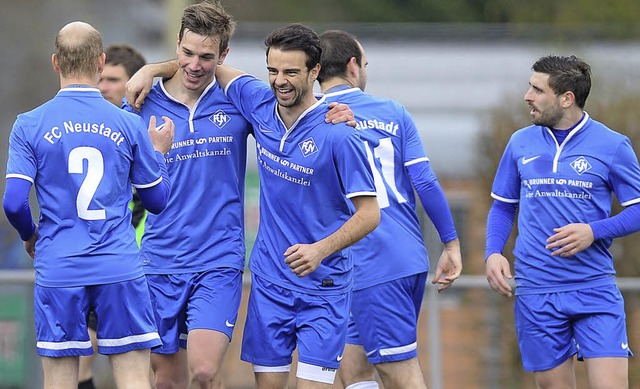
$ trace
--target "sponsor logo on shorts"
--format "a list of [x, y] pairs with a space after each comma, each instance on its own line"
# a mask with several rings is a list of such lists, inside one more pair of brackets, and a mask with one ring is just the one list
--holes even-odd
[[231, 323], [227, 320], [226, 319], [225, 324], [226, 326], [230, 328], [233, 328], [235, 324], [236, 323]]
[[336, 358], [337, 360], [339, 362], [343, 359], [343, 355], [340, 355]]
[[621, 344], [621, 348], [624, 349], [628, 349], [628, 343], [622, 342]]

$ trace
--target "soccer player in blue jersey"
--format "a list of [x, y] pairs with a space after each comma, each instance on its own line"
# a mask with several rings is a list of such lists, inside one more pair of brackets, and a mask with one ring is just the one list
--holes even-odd
[[321, 46], [317, 35], [305, 25], [295, 24], [273, 31], [265, 40], [270, 86], [252, 76], [228, 67], [218, 67], [216, 75], [229, 98], [253, 125], [255, 133], [260, 181], [260, 223], [255, 245], [251, 255], [252, 285], [244, 334], [241, 358], [253, 364], [259, 388], [285, 387], [294, 349], [298, 349], [297, 388], [330, 388], [342, 356], [346, 336], [352, 284], [352, 251], [349, 247], [375, 228], [379, 221], [379, 212], [371, 173], [367, 165], [363, 143], [354, 129], [343, 124], [326, 124], [324, 118], [327, 105], [323, 98], [317, 100], [312, 92], [320, 67]]
[[[178, 128], [172, 151], [167, 157], [169, 173], [174, 183], [171, 199], [163, 214], [149, 219], [142, 245], [142, 255], [155, 299], [156, 314], [164, 346], [153, 351], [152, 362], [158, 387], [187, 387], [187, 356], [192, 378], [202, 388], [222, 388], [222, 364], [235, 324], [241, 296], [241, 275], [245, 259], [243, 202], [247, 136], [252, 132], [251, 125], [229, 101], [214, 77], [215, 68], [225, 60], [234, 23], [219, 3], [205, 2], [185, 8], [177, 47], [178, 61], [148, 65], [128, 82], [128, 100], [146, 116], [164, 112], [171, 113]], [[328, 120], [344, 120], [350, 118], [341, 105], [328, 112]], [[147, 97], [154, 75], [171, 78], [154, 86]], [[203, 207], [202, 198], [212, 199]], [[146, 96], [147, 103], [140, 105]]]
[[[509, 140], [497, 170], [491, 193], [494, 201], [488, 215], [486, 237], [486, 274], [490, 286], [504, 296], [512, 296], [513, 291], [506, 279], [512, 277], [508, 259], [502, 254], [518, 209], [518, 233], [515, 249], [515, 322], [524, 369], [533, 372], [538, 388], [574, 388], [575, 384], [573, 355], [585, 360], [590, 388], [628, 388], [628, 357], [631, 353], [627, 338], [623, 297], [617, 287], [612, 255], [609, 250], [612, 240], [640, 230], [640, 166], [629, 139], [591, 118], [583, 109], [591, 87], [591, 70], [589, 65], [577, 57], [549, 55], [541, 58], [533, 64], [528, 89], [524, 98], [531, 110], [533, 125], [516, 131]], [[612, 193], [626, 209], [611, 217]]]
[[[131, 185], [138, 187], [142, 203], [153, 213], [161, 212], [167, 203], [170, 187], [163, 156], [170, 148], [173, 136], [173, 123], [165, 116], [163, 131], [157, 131], [155, 118], [150, 119], [148, 132], [142, 119], [116, 107], [102, 97], [97, 86], [105, 61], [100, 33], [84, 22], [73, 22], [63, 27], [56, 36], [52, 64], [60, 79], [61, 88], [54, 98], [39, 107], [18, 116], [11, 131], [3, 207], [7, 217], [25, 242], [25, 249], [33, 257], [36, 274], [34, 292], [34, 311], [37, 353], [42, 357], [45, 387], [75, 389], [78, 384], [78, 357], [94, 353], [87, 331], [86, 315], [92, 309], [100, 319], [98, 323], [98, 352], [109, 355], [118, 388], [149, 388], [149, 349], [161, 344], [155, 325], [147, 283], [140, 263], [128, 203], [131, 199]], [[37, 226], [32, 220], [28, 196], [33, 184], [41, 212]]]
[[[111, 45], [105, 49], [105, 64], [100, 75], [98, 87], [103, 97], [120, 108], [125, 94], [125, 85], [129, 78], [146, 63], [144, 57], [136, 50], [128, 45]], [[136, 230], [136, 240], [139, 246], [144, 226], [144, 221], [147, 217], [147, 213], [134, 188], [132, 201], [128, 204], [132, 212], [132, 224]], [[80, 356], [78, 389], [94, 389], [92, 365], [95, 355]], [[97, 350], [97, 340], [96, 336], [97, 324], [96, 313], [90, 310], [87, 322], [88, 330], [94, 350]]]
[[367, 159], [374, 176], [381, 217], [379, 227], [352, 246], [354, 262], [354, 287], [347, 344], [338, 374], [347, 389], [377, 388], [371, 363], [375, 366], [385, 386], [389, 388], [426, 388], [417, 357], [417, 321], [423, 298], [429, 262], [416, 211], [414, 187], [445, 246], [438, 262], [433, 282], [439, 284], [439, 291], [448, 287], [461, 274], [462, 264], [459, 241], [444, 193], [430, 165], [413, 119], [403, 106], [392, 100], [375, 97], [365, 93], [367, 59], [363, 48], [354, 36], [344, 31], [332, 30], [319, 35], [322, 46], [321, 67], [318, 80], [327, 101], [339, 101], [346, 104], [354, 111], [358, 133], [365, 145]]
[[[215, 68], [225, 60], [235, 23], [219, 3], [202, 2], [184, 8], [176, 48], [178, 66], [168, 78], [154, 85], [139, 113], [144, 118], [161, 114], [173, 117], [176, 127], [176, 134], [171, 150], [165, 157], [173, 188], [166, 210], [158, 215], [149, 215], [141, 247], [141, 258], [150, 286], [158, 327], [163, 343], [162, 347], [152, 350], [152, 367], [158, 388], [189, 387], [189, 371], [193, 382], [201, 388], [222, 388], [222, 364], [235, 327], [241, 298], [243, 270], [245, 266], [244, 193], [247, 147], [247, 138], [252, 131], [251, 126], [226, 97], [215, 77]], [[135, 111], [128, 103], [124, 109]]]

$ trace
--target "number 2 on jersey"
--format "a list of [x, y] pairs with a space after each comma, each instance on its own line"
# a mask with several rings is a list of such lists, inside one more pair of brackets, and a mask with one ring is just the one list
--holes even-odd
[[[375, 184], [378, 203], [381, 209], [390, 206], [387, 188], [387, 184], [400, 204], [407, 201], [398, 190], [395, 181], [395, 172], [394, 150], [392, 142], [390, 138], [381, 138], [377, 146], [372, 151], [368, 142], [364, 141], [367, 158], [371, 168]], [[375, 157], [380, 161], [380, 169], [376, 168]]]
[[84, 174], [84, 160], [87, 160], [87, 167], [86, 176], [80, 187], [76, 200], [76, 206], [78, 215], [81, 219], [88, 220], [101, 220], [106, 219], [106, 213], [104, 209], [92, 210], [88, 209], [92, 199], [96, 192], [104, 173], [104, 162], [102, 154], [98, 149], [91, 147], [76, 147], [69, 153], [68, 170], [70, 174]]

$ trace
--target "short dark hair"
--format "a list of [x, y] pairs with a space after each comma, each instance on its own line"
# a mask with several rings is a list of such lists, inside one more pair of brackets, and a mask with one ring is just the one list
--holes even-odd
[[301, 51], [305, 53], [307, 57], [306, 65], [308, 70], [310, 70], [320, 63], [322, 51], [320, 41], [316, 33], [306, 25], [295, 23], [273, 31], [265, 40], [266, 52], [267, 57], [271, 48], [278, 49], [284, 51]]
[[235, 30], [235, 22], [232, 17], [224, 9], [219, 1], [203, 1], [200, 3], [191, 5], [185, 8], [181, 20], [181, 25], [179, 33], [179, 40], [181, 41], [184, 35], [187, 30], [195, 33], [199, 35], [211, 37], [216, 36], [220, 38], [219, 49], [221, 53], [228, 48], [229, 41]]
[[327, 30], [319, 36], [322, 52], [320, 63], [321, 67], [318, 77], [318, 81], [322, 82], [330, 78], [346, 75], [347, 70], [347, 66], [351, 58], [355, 57], [357, 65], [362, 66], [363, 54], [361, 49], [355, 36], [345, 31], [339, 30]]
[[130, 78], [141, 68], [146, 64], [146, 61], [142, 54], [129, 45], [123, 44], [111, 45], [106, 49], [106, 64], [115, 66], [118, 65], [122, 65], [125, 69], [128, 76]]
[[533, 65], [531, 69], [535, 72], [549, 74], [549, 85], [557, 96], [570, 90], [575, 96], [576, 103], [580, 108], [584, 108], [591, 86], [591, 68], [587, 63], [574, 55], [568, 56], [563, 56], [550, 55], [539, 58]]

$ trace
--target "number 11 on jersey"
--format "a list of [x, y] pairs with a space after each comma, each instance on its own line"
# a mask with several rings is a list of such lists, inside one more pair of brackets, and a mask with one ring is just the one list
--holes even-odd
[[[368, 161], [370, 165], [373, 176], [377, 194], [378, 203], [380, 208], [385, 208], [390, 205], [387, 186], [390, 188], [399, 203], [403, 203], [407, 201], [398, 190], [395, 181], [395, 169], [394, 150], [392, 142], [390, 138], [381, 138], [377, 147], [372, 150], [368, 142], [364, 140], [365, 149]], [[380, 161], [380, 169], [377, 168], [374, 157]]]

